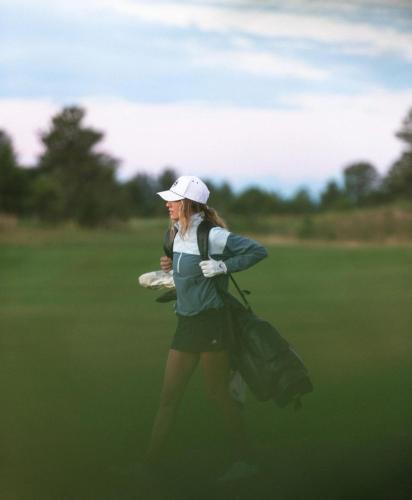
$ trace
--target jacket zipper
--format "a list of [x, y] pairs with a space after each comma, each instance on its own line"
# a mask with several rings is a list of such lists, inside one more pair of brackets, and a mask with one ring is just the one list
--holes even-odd
[[180, 261], [182, 256], [182, 252], [181, 252], [178, 259], [177, 266], [177, 271], [179, 275], [180, 273]]

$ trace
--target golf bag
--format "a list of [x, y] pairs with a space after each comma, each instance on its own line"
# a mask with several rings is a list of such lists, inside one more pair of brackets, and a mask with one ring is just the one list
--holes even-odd
[[[230, 278], [240, 295], [244, 303], [239, 302], [232, 294], [220, 289], [215, 280], [216, 288], [226, 306], [230, 328], [230, 356], [232, 368], [238, 370], [256, 398], [261, 401], [274, 400], [279, 407], [283, 407], [294, 401], [296, 410], [301, 406], [300, 397], [314, 389], [304, 363], [295, 351], [273, 325], [255, 315], [243, 292], [250, 293], [241, 290], [230, 273]], [[200, 223], [197, 232], [199, 250], [202, 260], [209, 260], [208, 249], [208, 237], [213, 224], [206, 220]], [[176, 232], [172, 233], [168, 230], [165, 235], [164, 248], [166, 255], [171, 257], [173, 253], [173, 242]]]

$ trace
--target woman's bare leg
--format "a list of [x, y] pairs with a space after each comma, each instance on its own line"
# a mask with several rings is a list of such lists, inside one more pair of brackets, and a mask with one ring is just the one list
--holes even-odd
[[201, 361], [205, 384], [206, 391], [208, 398], [214, 402], [223, 415], [226, 426], [233, 440], [237, 460], [244, 459], [251, 455], [251, 447], [245, 431], [242, 414], [238, 406], [230, 394], [229, 390], [230, 368], [228, 355], [226, 351], [208, 352], [201, 353]]
[[175, 418], [176, 412], [187, 384], [199, 360], [199, 353], [182, 352], [171, 349], [168, 356], [160, 400], [159, 408], [155, 418], [150, 441], [146, 456], [146, 460], [150, 463], [154, 463], [157, 461], [172, 427]]

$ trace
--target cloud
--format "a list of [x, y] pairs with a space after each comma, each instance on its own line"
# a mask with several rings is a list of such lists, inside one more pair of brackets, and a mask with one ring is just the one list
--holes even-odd
[[317, 81], [325, 80], [328, 76], [327, 72], [298, 59], [277, 56], [269, 52], [253, 50], [242, 50], [198, 51], [192, 51], [193, 56], [193, 62], [201, 66], [222, 67], [232, 70], [243, 71], [253, 75], [266, 76], [284, 76]]
[[[310, 3], [301, 0], [286, 2], [227, 2], [217, 3], [204, 1], [196, 3], [137, 0], [77, 0], [54, 2], [47, 0], [34, 0], [29, 4], [29, 8], [47, 9], [47, 13], [84, 19], [85, 15], [98, 17], [117, 16], [127, 19], [135, 19], [141, 22], [179, 29], [195, 29], [201, 31], [233, 36], [239, 34], [270, 38], [281, 38], [306, 40], [326, 44], [339, 44], [349, 52], [352, 48], [355, 53], [384, 54], [393, 53], [412, 62], [412, 36], [411, 32], [397, 30], [392, 27], [385, 27], [368, 22], [354, 21], [356, 17], [356, 1], [350, 1], [345, 3], [320, 1]], [[397, 7], [407, 9], [411, 5], [406, 1], [388, 2], [369, 1], [365, 7], [377, 10], [385, 6], [388, 11]], [[0, 5], [28, 5], [24, 0], [0, 0]], [[350, 19], [343, 14], [352, 11]], [[282, 5], [282, 11], [275, 8]], [[301, 6], [299, 13], [295, 12]]]
[[[271, 177], [278, 179], [280, 186], [306, 182], [316, 184], [338, 174], [344, 165], [359, 160], [370, 160], [383, 173], [399, 155], [402, 144], [393, 136], [412, 103], [412, 89], [396, 94], [372, 88], [367, 94], [358, 97], [300, 95], [293, 98], [294, 109], [266, 109], [227, 107], [213, 107], [200, 103], [178, 104], [145, 104], [114, 98], [85, 98], [80, 101], [87, 109], [86, 123], [106, 132], [103, 150], [123, 160], [120, 172], [122, 178], [130, 177], [138, 171], [158, 172], [167, 165], [173, 165], [182, 173], [193, 173], [204, 176], [224, 177], [237, 183], [243, 179]], [[47, 128], [51, 115], [59, 109], [57, 103], [45, 100], [1, 99], [0, 104], [0, 126], [11, 134], [22, 162], [32, 163], [41, 149], [36, 137], [36, 131]]]
[[144, 22], [157, 23], [178, 28], [196, 28], [203, 31], [216, 32], [225, 34], [238, 32], [245, 34], [274, 38], [285, 37], [295, 39], [304, 39], [324, 43], [334, 43], [352, 46], [357, 50], [359, 45], [372, 48], [378, 53], [394, 52], [412, 62], [412, 34], [400, 32], [394, 29], [371, 25], [364, 22], [352, 22], [347, 20], [317, 15], [302, 15], [255, 8], [240, 9], [198, 4], [194, 5], [178, 3], [135, 2], [128, 0], [105, 0], [103, 3], [106, 8], [111, 9], [115, 12], [134, 17]]
[[[281, 96], [309, 85], [311, 89], [350, 92], [370, 85], [378, 80], [382, 86], [397, 88], [404, 87], [410, 65], [392, 54], [412, 58], [412, 35], [366, 22], [354, 22], [355, 14], [339, 16], [333, 9], [355, 9], [354, 4], [328, 2], [293, 0], [286, 2], [214, 2], [172, 2], [117, 0], [77, 0], [54, 2], [47, 0], [0, 0], [14, 12], [5, 37], [7, 48], [0, 60], [4, 75], [3, 95], [48, 95], [58, 98], [69, 94], [78, 96], [95, 93], [126, 96], [140, 101], [191, 100], [197, 98], [219, 101], [267, 105], [279, 101]], [[30, 29], [23, 29], [15, 11], [27, 2], [27, 19]], [[389, 56], [376, 61], [370, 58], [388, 52]], [[388, 18], [388, 26], [397, 19]], [[374, 1], [370, 9], [377, 9]]]

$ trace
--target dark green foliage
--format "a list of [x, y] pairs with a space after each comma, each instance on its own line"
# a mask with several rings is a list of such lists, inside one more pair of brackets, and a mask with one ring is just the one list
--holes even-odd
[[349, 201], [345, 194], [344, 190], [340, 189], [340, 188], [336, 182], [332, 180], [328, 182], [324, 190], [321, 194], [320, 199], [320, 208], [325, 210], [334, 209], [341, 209], [348, 208], [349, 204]]
[[297, 191], [287, 204], [288, 212], [295, 213], [308, 213], [316, 211], [316, 203], [312, 200], [308, 190], [302, 188]]
[[27, 200], [29, 189], [27, 172], [18, 167], [16, 156], [11, 139], [3, 130], [0, 130], [0, 212], [19, 214], [23, 214], [27, 205]]
[[102, 133], [83, 126], [82, 122], [86, 113], [82, 108], [74, 107], [63, 108], [60, 113], [53, 117], [51, 129], [41, 135], [41, 140], [46, 148], [39, 161], [39, 177], [35, 183], [34, 198], [35, 211], [42, 217], [57, 220], [72, 219], [85, 226], [94, 226], [110, 219], [124, 215], [121, 209], [122, 205], [121, 194], [115, 179], [115, 172], [118, 164], [117, 160], [105, 154], [97, 152], [95, 148], [103, 137]]
[[407, 114], [404, 120], [403, 120], [401, 129], [396, 133], [396, 136], [407, 145], [407, 147], [410, 151], [412, 148], [412, 107]]
[[385, 192], [390, 199], [402, 198], [405, 199], [412, 200], [412, 108], [405, 118], [402, 124], [402, 128], [395, 135], [405, 143], [406, 150], [390, 169], [384, 183]]
[[[147, 174], [138, 174], [125, 183], [124, 187], [130, 197], [131, 203], [131, 215], [148, 216], [153, 215], [159, 211], [159, 209], [163, 207], [161, 200], [156, 194], [159, 189], [158, 182], [154, 178]], [[171, 183], [167, 186], [170, 187]]]
[[168, 190], [179, 175], [173, 168], [167, 168], [156, 177], [146, 174], [138, 174], [128, 181], [123, 184], [123, 186], [128, 195], [130, 203], [129, 210], [130, 215], [145, 216], [161, 215], [165, 214], [164, 203], [156, 194], [158, 191]]
[[103, 134], [90, 128], [86, 128], [82, 124], [85, 115], [85, 111], [81, 108], [77, 107], [66, 107], [59, 113], [52, 118], [52, 124], [50, 129], [40, 135], [41, 141], [45, 147], [45, 151], [40, 159], [39, 167], [45, 171], [61, 171], [69, 177], [71, 175], [63, 169], [69, 168], [87, 177], [88, 173], [82, 171], [83, 164], [89, 160], [95, 160], [99, 156], [91, 150], [103, 139]]
[[236, 197], [229, 183], [225, 182], [219, 185], [215, 183], [210, 179], [208, 179], [205, 181], [211, 192], [210, 198], [208, 202], [210, 206], [214, 207], [220, 212], [225, 215], [231, 211], [233, 203]]
[[385, 188], [390, 198], [404, 198], [412, 200], [412, 152], [405, 152], [397, 162], [391, 167], [385, 180]]
[[374, 192], [379, 188], [380, 182], [379, 174], [374, 166], [367, 162], [357, 162], [345, 168], [343, 173], [344, 175], [344, 181], [345, 193], [350, 202], [354, 206], [366, 205], [368, 201], [373, 192]]
[[265, 191], [256, 187], [252, 187], [245, 190], [237, 197], [235, 199], [231, 205], [231, 211], [238, 214], [249, 215], [276, 213], [283, 211], [283, 204], [281, 199], [277, 194]]
[[31, 196], [31, 202], [35, 213], [43, 220], [50, 222], [58, 222], [61, 218], [64, 211], [64, 194], [62, 191], [62, 186], [57, 179], [49, 175], [42, 174], [37, 176], [32, 185]]

